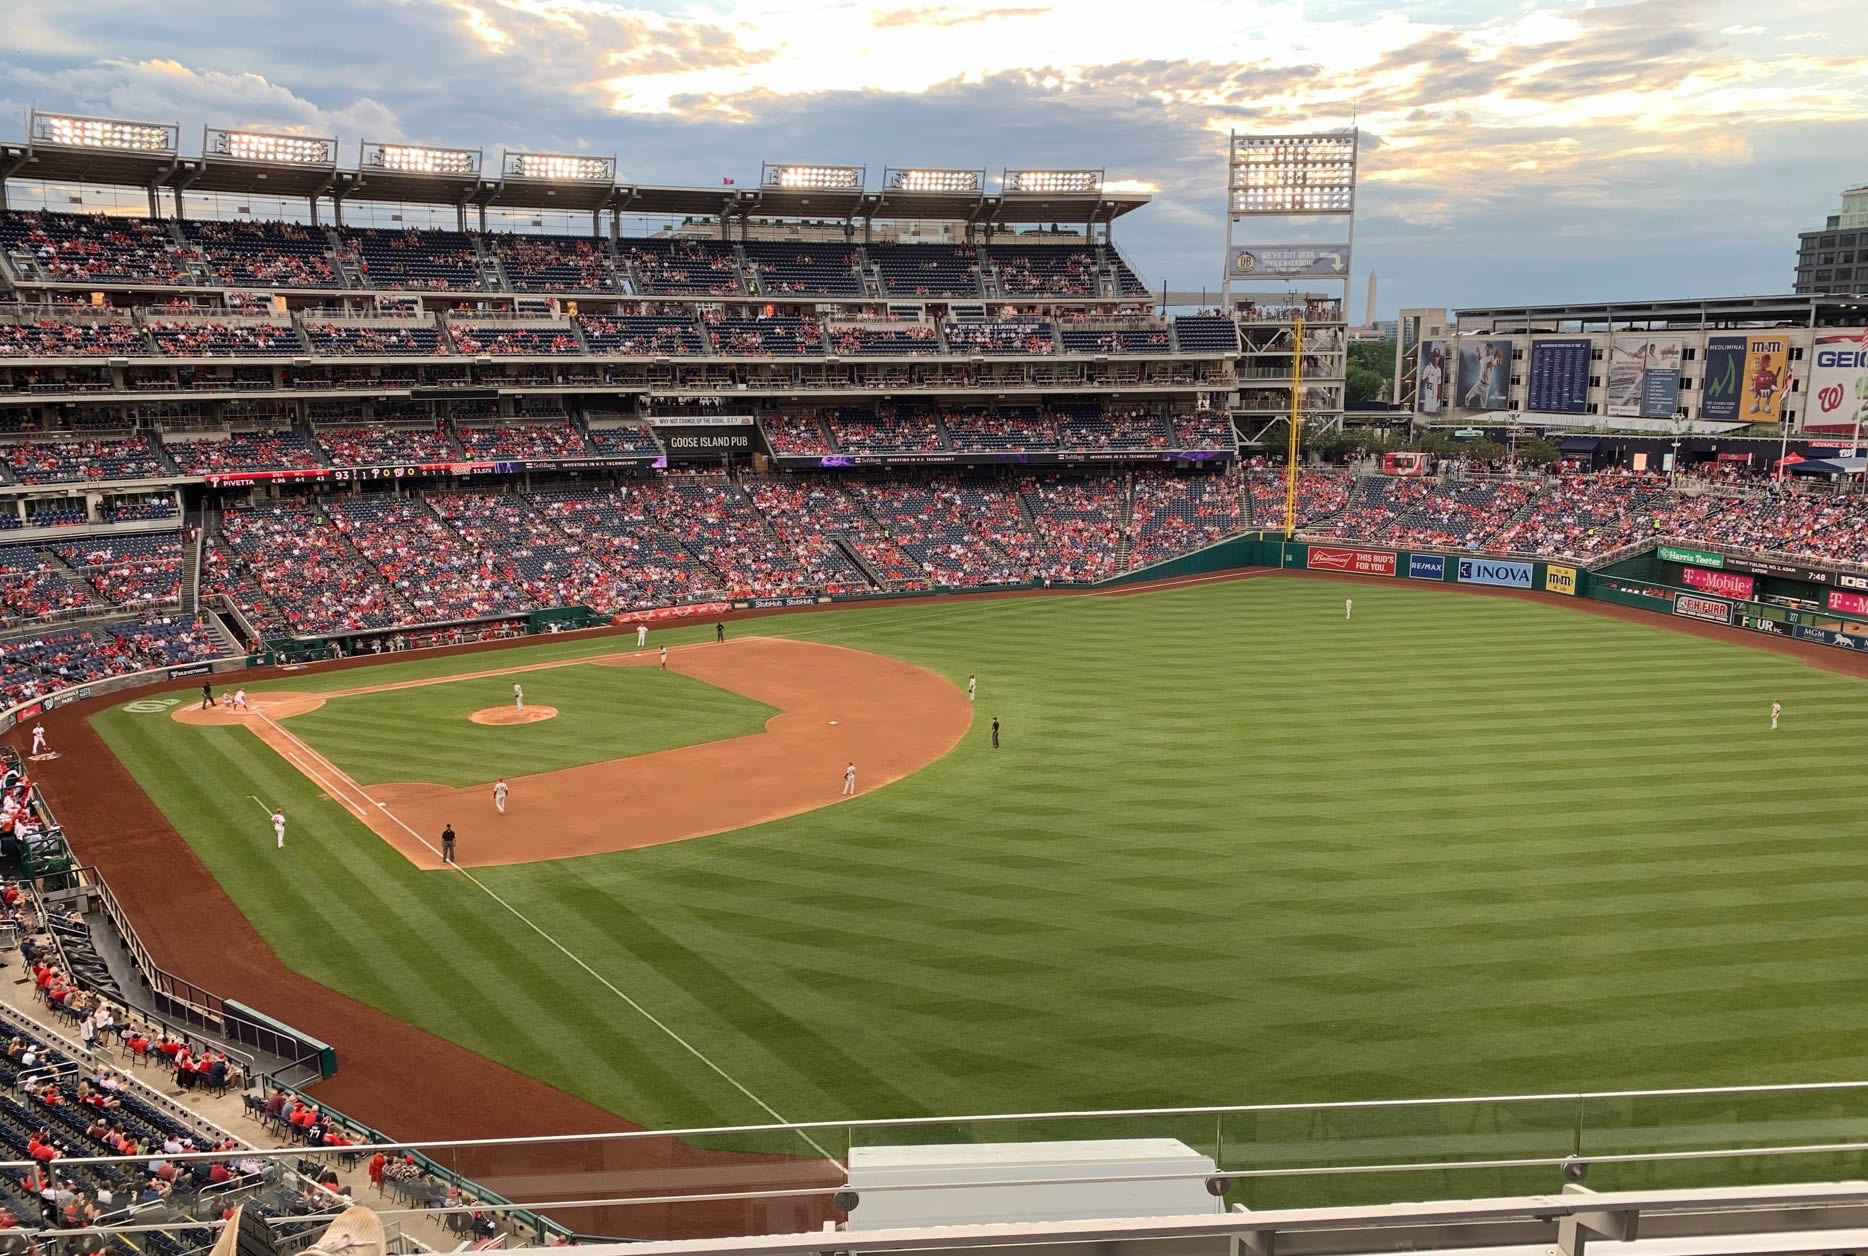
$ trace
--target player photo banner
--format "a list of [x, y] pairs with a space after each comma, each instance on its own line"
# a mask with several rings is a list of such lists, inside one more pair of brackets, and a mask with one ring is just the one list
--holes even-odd
[[1334, 571], [1383, 576], [1395, 576], [1397, 555], [1392, 552], [1329, 548], [1313, 546], [1307, 552], [1306, 564], [1309, 569]]
[[1503, 409], [1508, 407], [1512, 345], [1510, 340], [1463, 341], [1459, 347], [1458, 406], [1468, 409]]
[[1683, 569], [1682, 576], [1684, 584], [1702, 591], [1745, 600], [1752, 599], [1756, 582], [1752, 576], [1719, 570], [1710, 570], [1698, 567], [1688, 566]]
[[1577, 595], [1578, 579], [1577, 568], [1549, 563], [1546, 568], [1544, 588], [1547, 592], [1573, 597]]
[[1572, 338], [1547, 338], [1534, 341], [1531, 347], [1526, 409], [1533, 412], [1582, 414], [1589, 410], [1588, 394], [1592, 346], [1588, 337]]
[[1738, 419], [1748, 422], [1782, 423], [1785, 402], [1790, 390], [1792, 376], [1787, 338], [1779, 335], [1754, 335], [1747, 337], [1744, 371], [1744, 391]]
[[1677, 411], [1683, 346], [1679, 337], [1637, 336], [1618, 335], [1611, 338], [1605, 409], [1609, 416], [1660, 418], [1671, 417]]
[[1739, 415], [1745, 380], [1746, 336], [1711, 336], [1706, 341], [1704, 370], [1700, 395], [1699, 417], [1703, 419], [1737, 421]]
[[1533, 565], [1529, 563], [1474, 559], [1462, 559], [1458, 561], [1457, 577], [1459, 582], [1525, 589], [1533, 588]]
[[1449, 371], [1452, 365], [1449, 359], [1448, 346], [1446, 341], [1430, 340], [1422, 343], [1419, 350], [1418, 387], [1416, 402], [1417, 411], [1422, 414], [1439, 414], [1446, 409], [1450, 382]]
[[1681, 594], [1673, 602], [1673, 614], [1702, 621], [1729, 625], [1731, 621], [1732, 603], [1722, 600]]
[[1868, 427], [1868, 329], [1818, 331], [1814, 339], [1807, 399], [1801, 411], [1802, 430], [1852, 434], [1857, 427]]

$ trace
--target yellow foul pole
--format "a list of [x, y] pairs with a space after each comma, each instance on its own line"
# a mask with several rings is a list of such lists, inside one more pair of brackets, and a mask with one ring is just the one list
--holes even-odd
[[1303, 372], [1304, 320], [1300, 314], [1293, 321], [1293, 364], [1287, 459], [1286, 492], [1283, 533], [1286, 541], [1292, 537], [1296, 527], [1302, 416], [1301, 405]]

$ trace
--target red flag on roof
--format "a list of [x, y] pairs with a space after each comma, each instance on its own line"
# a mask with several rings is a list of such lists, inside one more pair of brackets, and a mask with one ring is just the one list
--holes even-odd
[[735, 179], [728, 177], [723, 177], [722, 182], [724, 186], [733, 186], [735, 183]]

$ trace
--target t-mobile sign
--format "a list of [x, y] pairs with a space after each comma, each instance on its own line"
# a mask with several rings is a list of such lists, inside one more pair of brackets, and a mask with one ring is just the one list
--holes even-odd
[[1837, 590], [1830, 590], [1827, 594], [1827, 609], [1846, 613], [1868, 615], [1868, 595]]

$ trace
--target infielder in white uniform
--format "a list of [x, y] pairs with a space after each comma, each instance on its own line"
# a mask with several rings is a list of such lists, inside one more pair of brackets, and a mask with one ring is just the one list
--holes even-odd
[[853, 761], [847, 764], [843, 777], [842, 795], [853, 795], [856, 791], [856, 770]]
[[497, 779], [493, 791], [493, 796], [497, 811], [503, 815], [506, 811], [506, 801], [508, 793], [508, 786], [503, 777]]
[[[1774, 700], [1771, 705], [1770, 712], [1770, 726], [1772, 730], [1778, 729], [1780, 716], [1782, 711], [1782, 705], [1780, 701]], [[35, 729], [35, 738], [39, 730]]]
[[665, 671], [667, 667], [668, 651], [666, 646], [660, 648], [659, 664], [661, 669]]
[[525, 708], [523, 690], [521, 684], [515, 682], [513, 688], [516, 710], [522, 714]]
[[42, 725], [36, 723], [32, 730], [32, 745], [30, 753], [35, 755], [45, 752], [47, 748], [45, 733]]
[[648, 630], [646, 624], [638, 624], [636, 631], [637, 643], [638, 650], [642, 648], [646, 645]]
[[275, 832], [277, 848], [283, 849], [284, 844], [284, 837], [286, 820], [281, 809], [275, 809], [271, 816], [271, 821]]
[[974, 701], [976, 693], [976, 675], [969, 674], [967, 689], [967, 695], [970, 702]]
[[1351, 619], [1353, 607], [1353, 600], [1349, 598], [1345, 598], [1345, 617], [1346, 621]]

